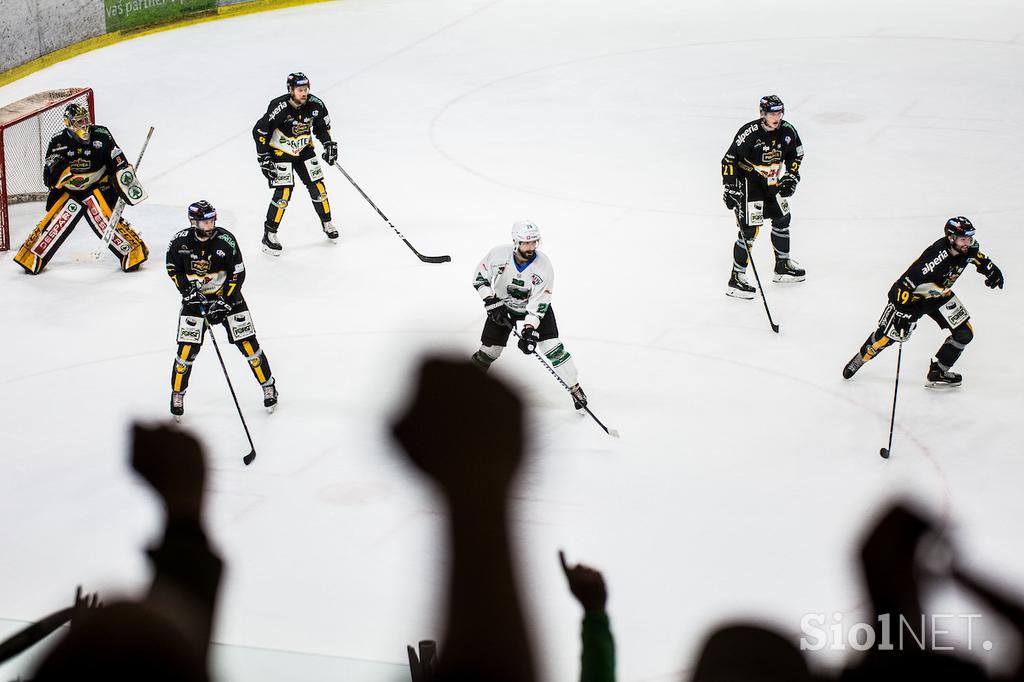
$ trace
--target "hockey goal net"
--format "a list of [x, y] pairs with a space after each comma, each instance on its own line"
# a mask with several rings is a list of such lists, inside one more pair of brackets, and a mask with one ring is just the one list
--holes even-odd
[[18, 203], [44, 200], [48, 192], [41, 179], [46, 150], [50, 141], [64, 126], [64, 108], [73, 101], [88, 108], [91, 122], [95, 122], [93, 90], [89, 88], [68, 88], [37, 93], [0, 108], [0, 252], [10, 249], [10, 225], [9, 206]]

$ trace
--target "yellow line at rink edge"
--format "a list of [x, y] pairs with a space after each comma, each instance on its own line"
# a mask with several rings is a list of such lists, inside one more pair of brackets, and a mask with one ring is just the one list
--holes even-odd
[[0, 86], [6, 85], [45, 68], [88, 52], [131, 39], [201, 23], [259, 12], [324, 2], [329, 2], [334, 0], [248, 0], [248, 1], [216, 8], [174, 20], [144, 27], [107, 33], [69, 45], [24, 63], [0, 74]]

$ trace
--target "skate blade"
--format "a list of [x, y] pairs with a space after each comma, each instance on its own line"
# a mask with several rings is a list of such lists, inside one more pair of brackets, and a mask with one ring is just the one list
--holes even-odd
[[775, 283], [793, 283], [802, 282], [806, 280], [806, 275], [801, 276], [783, 275], [774, 275], [772, 281]]
[[182, 419], [182, 415], [172, 415], [175, 422], [177, 423], [181, 423]]
[[273, 414], [276, 408], [276, 403], [275, 405], [267, 406], [266, 407], [268, 414]]
[[939, 390], [947, 390], [959, 388], [962, 386], [962, 382], [953, 384], [946, 382], [928, 382], [924, 385], [928, 388]]
[[264, 245], [262, 248], [263, 253], [276, 257], [281, 256], [281, 250], [274, 250]]
[[737, 290], [731, 287], [729, 287], [725, 293], [728, 296], [741, 299], [749, 300], [755, 298], [757, 292], [745, 292]]

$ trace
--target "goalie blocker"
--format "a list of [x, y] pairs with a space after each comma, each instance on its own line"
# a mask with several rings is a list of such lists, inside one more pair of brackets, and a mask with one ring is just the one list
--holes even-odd
[[[32, 275], [40, 273], [83, 217], [101, 240], [120, 196], [130, 205], [141, 203], [147, 196], [130, 164], [106, 127], [88, 124], [89, 116], [84, 107], [73, 103], [65, 108], [65, 129], [51, 139], [47, 149], [43, 173], [44, 184], [49, 188], [45, 216], [27, 238], [13, 259]], [[136, 270], [148, 257], [150, 251], [126, 221], [119, 220], [109, 242], [110, 251], [120, 259], [122, 271]]]

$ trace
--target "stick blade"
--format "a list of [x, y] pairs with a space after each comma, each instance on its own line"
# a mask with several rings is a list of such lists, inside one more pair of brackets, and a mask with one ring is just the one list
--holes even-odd
[[256, 456], [255, 450], [253, 449], [248, 454], [243, 457], [243, 463], [247, 466], [251, 464], [254, 460]]
[[440, 263], [451, 262], [451, 258], [449, 255], [435, 256], [428, 256], [416, 253], [417, 255], [422, 262], [431, 263]]
[[617, 430], [609, 428], [607, 431], [608, 435], [614, 438], [619, 439], [620, 437], [619, 433]]
[[879, 453], [882, 458], [887, 459], [888, 459], [890, 455], [890, 451], [886, 448], [881, 448]]
[[780, 326], [776, 324], [772, 323], [771, 326], [773, 332], [778, 334], [780, 330]]

